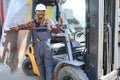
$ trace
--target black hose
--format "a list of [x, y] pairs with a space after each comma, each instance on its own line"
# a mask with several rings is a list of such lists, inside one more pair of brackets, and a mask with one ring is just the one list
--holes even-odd
[[[109, 57], [110, 63], [109, 67], [113, 66], [112, 65], [112, 30], [110, 24], [109, 23], [107, 24], [108, 30], [108, 34], [109, 32], [108, 36], [109, 40], [108, 39], [108, 44], [109, 46], [108, 45], [109, 49], [108, 47]], [[111, 68], [110, 69], [111, 71]]]
[[107, 70], [106, 74], [107, 73], [111, 72], [112, 68], [112, 30], [110, 24], [108, 24], [110, 23], [106, 24], [105, 28], [106, 40], [106, 46], [107, 44], [106, 48], [107, 52], [106, 50], [106, 57], [107, 59], [106, 58], [107, 62], [107, 66], [106, 70], [107, 68], [106, 72]]

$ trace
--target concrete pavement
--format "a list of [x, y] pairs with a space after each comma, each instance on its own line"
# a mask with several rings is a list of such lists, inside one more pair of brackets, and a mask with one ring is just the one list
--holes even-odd
[[29, 76], [25, 75], [23, 71], [22, 70], [21, 65], [19, 68], [18, 67], [16, 71], [12, 72], [11, 72], [10, 68], [6, 65], [2, 63], [0, 63], [0, 80], [38, 80], [40, 79], [36, 76]]
[[[40, 79], [36, 76], [29, 76], [25, 75], [21, 67], [20, 65], [14, 72], [11, 72], [10, 68], [9, 67], [9, 66], [6, 65], [2, 63], [0, 63], [0, 80], [38, 80]], [[120, 57], [118, 57], [118, 63], [120, 67]], [[120, 56], [120, 48], [119, 46], [118, 51], [119, 55], [117, 56]]]

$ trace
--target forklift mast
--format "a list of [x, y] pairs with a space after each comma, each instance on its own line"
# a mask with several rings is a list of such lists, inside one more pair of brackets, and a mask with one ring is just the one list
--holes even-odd
[[[113, 74], [111, 72], [118, 68], [118, 35], [117, 36], [118, 32], [117, 18], [118, 6], [118, 0], [86, 0], [87, 9], [86, 10], [87, 14], [86, 15], [86, 21], [87, 25], [86, 30], [86, 44], [87, 54], [86, 61], [88, 68], [88, 70], [86, 71], [90, 79], [91, 80], [96, 80], [100, 79], [105, 80], [116, 80], [112, 78], [114, 73], [114, 75], [118, 75], [117, 74], [115, 71]], [[111, 73], [112, 74], [108, 76], [109, 73]], [[91, 77], [94, 76], [94, 78]]]

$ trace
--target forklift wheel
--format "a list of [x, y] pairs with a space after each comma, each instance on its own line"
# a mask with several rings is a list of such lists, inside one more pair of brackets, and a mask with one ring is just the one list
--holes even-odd
[[23, 61], [22, 66], [22, 68], [24, 73], [29, 76], [35, 76], [35, 73], [33, 72], [32, 65], [30, 59], [31, 58], [27, 58]]
[[83, 70], [78, 67], [70, 66], [65, 66], [67, 67], [63, 67], [58, 73], [58, 80], [89, 80], [87, 76], [84, 72]]

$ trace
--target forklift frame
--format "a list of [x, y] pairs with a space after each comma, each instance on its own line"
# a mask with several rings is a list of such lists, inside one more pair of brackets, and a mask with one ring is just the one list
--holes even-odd
[[[57, 1], [58, 7], [61, 13], [61, 17], [63, 18], [63, 26], [65, 30], [65, 34], [68, 50], [69, 60], [60, 62], [56, 65], [54, 70], [55, 78], [56, 80], [58, 75], [58, 72], [65, 67], [69, 66], [74, 67], [81, 68], [85, 71], [87, 75], [86, 77], [88, 76], [89, 80], [114, 80], [118, 79], [119, 68], [118, 65], [118, 33], [117, 20], [118, 0], [86, 0], [86, 20], [87, 24], [86, 31], [86, 54], [84, 60], [82, 60], [86, 62], [72, 60], [74, 59], [73, 58], [73, 57], [71, 49], [70, 40], [67, 32], [68, 32], [67, 22], [63, 11], [62, 13], [62, 9], [61, 5], [58, 0]], [[82, 64], [86, 63], [85, 64], [85, 65]], [[44, 4], [44, 1], [43, 2]], [[33, 4], [34, 6], [34, 3]], [[33, 8], [34, 10], [34, 7]]]

